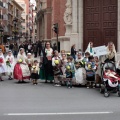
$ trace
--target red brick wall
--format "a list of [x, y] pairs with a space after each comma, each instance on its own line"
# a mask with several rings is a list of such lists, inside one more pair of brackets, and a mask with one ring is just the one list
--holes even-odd
[[[63, 19], [64, 15], [65, 8], [66, 0], [52, 0], [52, 24], [57, 23], [59, 24], [59, 36], [64, 36], [65, 34], [65, 28], [64, 24], [65, 24]], [[55, 37], [55, 34], [52, 36]]]
[[48, 13], [47, 16], [47, 39], [51, 39], [51, 32], [52, 28], [51, 23], [51, 13]]

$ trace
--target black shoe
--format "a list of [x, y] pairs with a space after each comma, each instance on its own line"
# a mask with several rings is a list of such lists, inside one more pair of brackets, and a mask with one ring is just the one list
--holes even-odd
[[22, 83], [21, 79], [20, 81], [19, 79], [18, 83]]
[[47, 83], [47, 80], [45, 80], [45, 83]]
[[26, 83], [23, 79], [22, 83]]
[[9, 76], [8, 80], [12, 80], [11, 76], [10, 78]]

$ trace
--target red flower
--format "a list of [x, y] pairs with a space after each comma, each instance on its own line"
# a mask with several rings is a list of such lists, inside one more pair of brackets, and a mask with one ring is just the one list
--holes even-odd
[[3, 58], [0, 58], [0, 63], [3, 63]]

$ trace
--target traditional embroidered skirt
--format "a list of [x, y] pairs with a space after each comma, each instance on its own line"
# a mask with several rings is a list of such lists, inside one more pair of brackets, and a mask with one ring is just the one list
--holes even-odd
[[14, 79], [20, 80], [29, 79], [30, 79], [30, 71], [28, 65], [21, 64], [17, 63], [14, 68], [14, 72], [13, 73]]

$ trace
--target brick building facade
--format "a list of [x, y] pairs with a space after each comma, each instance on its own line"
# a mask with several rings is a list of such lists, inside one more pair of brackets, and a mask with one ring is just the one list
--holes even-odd
[[36, 20], [37, 26], [37, 38], [38, 40], [51, 41], [53, 43], [57, 42], [56, 41], [56, 35], [52, 29], [53, 25], [53, 24], [58, 23], [59, 25], [59, 41], [60, 41], [64, 38], [65, 34], [65, 25], [63, 17], [64, 15], [66, 0], [36, 0], [37, 14]]
[[94, 44], [94, 46], [108, 45], [106, 44], [110, 41], [113, 41], [116, 47], [118, 52], [120, 52], [120, 46], [119, 48], [120, 42], [120, 14], [120, 0], [36, 0], [37, 6], [37, 17], [36, 21], [37, 25], [37, 39], [46, 41], [49, 40], [53, 43], [56, 42], [56, 36], [53, 31], [52, 27], [54, 23], [58, 23], [59, 25], [59, 35], [60, 49], [65, 49], [66, 51], [70, 51], [70, 47], [74, 44], [76, 44], [76, 48], [79, 49], [85, 50], [89, 42], [92, 41]]

